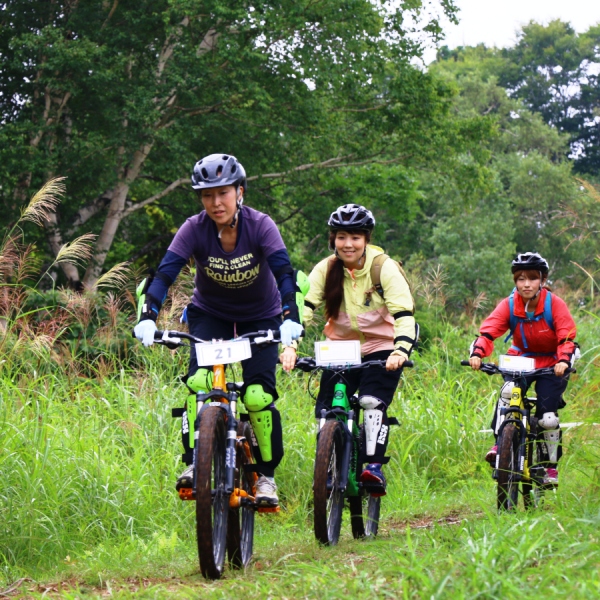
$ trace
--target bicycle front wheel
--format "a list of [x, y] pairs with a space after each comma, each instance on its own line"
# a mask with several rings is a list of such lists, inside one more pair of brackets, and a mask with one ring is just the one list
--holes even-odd
[[196, 459], [196, 524], [199, 560], [202, 574], [209, 579], [217, 579], [221, 577], [224, 567], [229, 507], [229, 496], [226, 492], [226, 426], [223, 410], [218, 407], [207, 407], [202, 414], [199, 431], [198, 448]]
[[510, 511], [516, 509], [518, 497], [518, 476], [519, 472], [518, 465], [518, 461], [520, 441], [520, 434], [518, 428], [513, 424], [507, 424], [504, 428], [498, 443], [499, 458], [497, 476], [497, 501], [498, 509]]
[[335, 545], [338, 541], [341, 529], [344, 494], [339, 489], [344, 442], [343, 424], [338, 421], [327, 421], [319, 433], [316, 455], [313, 487], [314, 497], [314, 530], [316, 539], [323, 544], [330, 545]]
[[248, 565], [252, 557], [254, 530], [255, 508], [248, 498], [254, 496], [255, 491], [256, 473], [246, 471], [244, 467], [255, 463], [252, 448], [252, 431], [250, 423], [239, 421], [237, 429], [236, 462], [235, 486], [242, 494], [242, 505], [237, 508], [230, 508], [228, 522], [227, 544], [229, 561], [233, 568], [242, 568]]

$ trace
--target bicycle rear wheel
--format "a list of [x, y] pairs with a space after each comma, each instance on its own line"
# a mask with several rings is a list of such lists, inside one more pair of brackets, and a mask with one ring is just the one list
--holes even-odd
[[319, 433], [316, 455], [313, 487], [314, 499], [314, 528], [315, 536], [319, 542], [329, 545], [335, 545], [338, 541], [341, 528], [344, 494], [339, 489], [339, 483], [341, 476], [341, 467], [344, 444], [344, 437], [343, 424], [338, 421], [327, 421]]
[[519, 483], [517, 478], [519, 470], [518, 467], [518, 460], [520, 440], [520, 434], [518, 428], [513, 424], [509, 423], [504, 428], [498, 443], [499, 458], [497, 476], [497, 504], [499, 510], [515, 510], [517, 505]]
[[[227, 541], [228, 559], [233, 568], [242, 568], [248, 565], [252, 557], [254, 532], [255, 508], [249, 501], [243, 502], [239, 508], [230, 508], [228, 518]], [[235, 487], [249, 496], [254, 496], [254, 491], [256, 476], [255, 472], [246, 472], [244, 467], [255, 462], [252, 450], [252, 430], [249, 422], [239, 421], [237, 429], [236, 462]]]
[[381, 502], [381, 497], [377, 497], [370, 495], [360, 496], [349, 497], [352, 531], [354, 538], [373, 537], [377, 535], [380, 516]]
[[199, 431], [198, 448], [196, 459], [196, 524], [199, 560], [202, 574], [209, 579], [219, 579], [224, 567], [229, 507], [229, 496], [226, 492], [226, 428], [223, 410], [218, 407], [207, 407], [202, 414]]

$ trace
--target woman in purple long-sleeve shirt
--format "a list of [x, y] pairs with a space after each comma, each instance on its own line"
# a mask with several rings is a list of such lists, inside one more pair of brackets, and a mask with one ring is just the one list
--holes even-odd
[[[157, 316], [168, 289], [189, 259], [193, 257], [196, 264], [195, 287], [191, 303], [186, 310], [190, 333], [202, 339], [230, 339], [238, 335], [258, 330], [280, 329], [282, 344], [289, 345], [300, 336], [302, 329], [295, 300], [295, 283], [288, 253], [276, 225], [268, 215], [243, 205], [243, 198], [247, 187], [245, 169], [233, 155], [212, 154], [197, 162], [192, 175], [192, 185], [202, 203], [204, 210], [188, 219], [177, 232], [147, 291], [140, 320], [135, 329], [136, 336], [147, 346], [153, 342]], [[242, 362], [244, 383], [241, 397], [248, 411], [257, 442], [256, 451], [258, 474], [256, 500], [259, 505], [274, 506], [278, 504], [277, 488], [274, 481], [274, 471], [284, 455], [280, 414], [274, 404], [278, 397], [276, 388], [275, 369], [279, 358], [276, 344], [260, 349], [253, 348], [252, 357]], [[186, 384], [192, 393], [210, 390], [211, 369], [198, 365], [193, 345]], [[190, 465], [177, 480], [177, 489], [191, 487], [193, 474]]]

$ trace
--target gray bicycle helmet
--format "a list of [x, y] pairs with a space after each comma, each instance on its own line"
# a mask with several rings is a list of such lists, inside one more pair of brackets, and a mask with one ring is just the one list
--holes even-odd
[[332, 231], [339, 230], [350, 231], [363, 230], [372, 231], [375, 224], [375, 219], [371, 211], [360, 205], [356, 204], [347, 204], [338, 208], [331, 215], [328, 221], [328, 225]]
[[513, 274], [518, 271], [523, 270], [531, 270], [540, 271], [543, 275], [547, 275], [549, 271], [549, 266], [547, 261], [537, 252], [528, 252], [524, 253], [519, 253], [516, 258], [512, 261], [511, 270]]
[[193, 190], [198, 190], [222, 186], [233, 185], [237, 187], [242, 186], [245, 193], [247, 189], [246, 173], [244, 168], [234, 155], [220, 154], [212, 154], [201, 159], [195, 164], [191, 178], [192, 186]]

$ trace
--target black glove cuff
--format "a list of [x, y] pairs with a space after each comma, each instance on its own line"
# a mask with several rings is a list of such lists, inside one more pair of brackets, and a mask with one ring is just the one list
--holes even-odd
[[300, 323], [299, 313], [297, 305], [295, 301], [295, 293], [287, 294], [285, 298], [282, 299], [282, 311], [284, 320], [290, 319], [298, 323]]
[[160, 308], [160, 304], [151, 294], [146, 294], [145, 297], [140, 316], [140, 321], [149, 319], [156, 322]]

